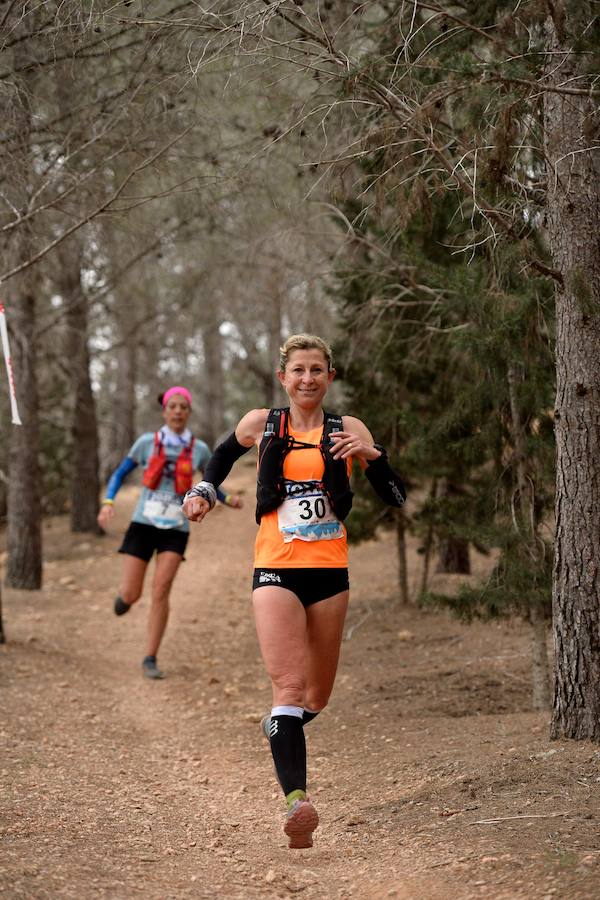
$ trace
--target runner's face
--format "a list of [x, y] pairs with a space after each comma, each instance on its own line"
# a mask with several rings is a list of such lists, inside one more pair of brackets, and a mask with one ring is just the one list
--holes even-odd
[[186, 426], [191, 410], [187, 401], [182, 395], [174, 394], [169, 399], [163, 410], [163, 417], [167, 426], [177, 433], [183, 432]]
[[279, 379], [290, 399], [301, 406], [306, 407], [312, 407], [320, 404], [327, 391], [329, 384], [334, 380], [335, 370], [328, 370], [327, 360], [321, 350], [315, 349], [306, 350], [294, 350], [290, 355], [286, 365], [285, 372], [278, 371]]

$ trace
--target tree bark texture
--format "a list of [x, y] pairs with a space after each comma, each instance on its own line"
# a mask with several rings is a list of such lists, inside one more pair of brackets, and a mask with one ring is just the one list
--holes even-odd
[[[556, 290], [556, 345], [557, 389], [555, 415], [557, 454], [556, 498], [556, 540], [553, 591], [554, 638], [556, 663], [554, 708], [550, 736], [600, 741], [600, 226], [600, 130], [595, 98], [544, 92], [545, 146], [548, 169], [548, 231], [554, 266], [562, 274], [562, 283]], [[584, 84], [576, 78], [584, 72], [583, 58], [571, 48], [593, 17], [592, 3], [572, 0], [561, 5], [561, 18], [547, 20], [548, 80], [554, 84]]]
[[410, 604], [410, 596], [408, 582], [407, 548], [406, 543], [406, 515], [403, 508], [399, 508], [394, 510], [398, 564], [398, 576], [400, 603], [404, 606]]
[[[470, 561], [469, 543], [464, 539], [453, 536], [447, 536], [440, 539], [439, 544], [437, 573], [470, 574], [471, 570]], [[437, 498], [461, 495], [461, 488], [457, 485], [452, 483], [446, 477], [439, 480]]]
[[[40, 589], [42, 578], [41, 494], [38, 460], [39, 448], [37, 353], [35, 334], [35, 277], [29, 268], [7, 284], [6, 309], [11, 338], [11, 347], [16, 391], [22, 426], [11, 426], [9, 451], [7, 507], [8, 515], [7, 541], [8, 555], [6, 582], [9, 586], [24, 589]], [[18, 152], [9, 161], [9, 170], [5, 173], [6, 187], [10, 194], [13, 207], [24, 212], [28, 207], [32, 185], [35, 179], [31, 157], [30, 141], [32, 124], [30, 100], [33, 89], [32, 77], [28, 74], [14, 82], [15, 100], [10, 124], [18, 138]], [[25, 222], [2, 249], [17, 263], [29, 259], [33, 248], [34, 238], [30, 222]], [[29, 61], [23, 42], [17, 42], [14, 51], [15, 69]], [[24, 34], [24, 29], [35, 27], [29, 16], [27, 23], [14, 23], [15, 34]]]
[[[514, 496], [513, 505], [514, 522], [519, 538], [520, 552], [531, 565], [540, 565], [540, 554], [545, 552], [539, 533], [539, 525], [535, 510], [535, 482], [529, 466], [526, 453], [525, 432], [519, 401], [519, 388], [524, 378], [524, 372], [520, 367], [510, 365], [507, 374], [511, 415], [511, 435], [514, 448], [513, 465], [516, 473], [517, 489]], [[551, 704], [550, 689], [550, 672], [547, 649], [547, 639], [549, 611], [536, 605], [529, 608], [529, 620], [532, 627], [532, 707], [537, 710], [548, 710]]]
[[[434, 540], [434, 532], [433, 523], [429, 522], [424, 540], [423, 553], [423, 560], [421, 576], [421, 580], [419, 588], [418, 595], [426, 594], [428, 588], [429, 572]], [[430, 489], [430, 497], [432, 501], [435, 499], [438, 489], [438, 480], [434, 477]]]
[[271, 363], [269, 376], [270, 380], [268, 384], [269, 392], [267, 396], [267, 407], [273, 407], [278, 405], [281, 388], [276, 372], [279, 367], [279, 350], [282, 343], [282, 301], [281, 290], [276, 280], [272, 279], [272, 294], [269, 300], [268, 334], [269, 340], [269, 359]]
[[454, 537], [447, 537], [440, 541], [440, 545], [438, 553], [438, 565], [436, 571], [440, 573], [471, 574], [470, 560], [469, 545], [467, 541], [463, 539]]
[[90, 380], [90, 357], [88, 345], [88, 313], [87, 300], [81, 286], [81, 257], [79, 240], [76, 236], [61, 247], [59, 252], [60, 268], [58, 284], [66, 309], [66, 360], [70, 375], [72, 408], [71, 416], [72, 462], [70, 515], [72, 531], [78, 533], [87, 532], [98, 533], [98, 527], [96, 519], [99, 507], [99, 478], [98, 433], [95, 401]]
[[1, 583], [0, 586], [0, 645], [6, 643], [6, 639], [4, 629], [3, 621], [2, 598], [2, 594]]
[[135, 421], [136, 407], [135, 386], [136, 382], [138, 350], [136, 337], [133, 336], [117, 349], [117, 367], [115, 392], [111, 405], [110, 427], [106, 468], [102, 473], [104, 480], [108, 477], [126, 455], [135, 439]]
[[533, 608], [530, 614], [532, 633], [532, 707], [536, 710], [549, 710], [551, 705], [550, 680], [550, 670], [548, 659], [547, 639], [549, 630], [547, 618], [539, 608]]
[[202, 395], [201, 402], [203, 411], [202, 420], [202, 429], [199, 437], [207, 443], [213, 449], [218, 439], [222, 436], [225, 426], [224, 409], [225, 405], [224, 390], [223, 355], [222, 337], [220, 332], [221, 318], [214, 303], [206, 302], [203, 309], [202, 335], [205, 365], [205, 377], [202, 383]]
[[38, 457], [39, 448], [37, 362], [35, 334], [35, 298], [27, 273], [11, 282], [11, 290], [6, 307], [11, 329], [11, 347], [19, 412], [23, 425], [11, 427], [9, 453], [8, 516], [8, 560], [6, 582], [11, 587], [25, 589], [40, 589], [42, 580], [41, 496]]

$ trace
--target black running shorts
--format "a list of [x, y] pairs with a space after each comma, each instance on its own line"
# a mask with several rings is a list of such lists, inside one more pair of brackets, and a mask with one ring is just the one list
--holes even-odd
[[294, 593], [305, 608], [349, 589], [348, 568], [278, 568], [274, 569], [256, 568], [253, 574], [253, 590], [263, 587], [272, 586], [284, 588]]
[[160, 529], [153, 526], [135, 522], [131, 522], [118, 552], [134, 556], [148, 562], [155, 551], [159, 553], [167, 551], [178, 553], [183, 557], [189, 537], [189, 533], [174, 529]]

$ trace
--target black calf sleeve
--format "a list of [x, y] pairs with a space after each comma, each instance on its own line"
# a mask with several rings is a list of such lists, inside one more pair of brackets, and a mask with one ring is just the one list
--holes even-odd
[[380, 457], [370, 462], [365, 470], [365, 474], [374, 490], [383, 502], [394, 507], [401, 507], [406, 500], [406, 491], [401, 477], [392, 468], [389, 463], [386, 452], [383, 447], [375, 445], [381, 453]]
[[228, 475], [237, 459], [247, 452], [250, 448], [239, 444], [234, 431], [227, 439], [217, 446], [207, 464], [204, 474], [204, 480], [209, 482], [218, 488]]
[[271, 717], [269, 734], [271, 750], [277, 775], [285, 796], [295, 790], [306, 791], [306, 747], [303, 728], [302, 719], [296, 716], [284, 715], [276, 715]]
[[314, 711], [305, 709], [304, 707], [302, 719], [302, 723], [305, 724], [313, 720], [319, 714], [320, 710]]

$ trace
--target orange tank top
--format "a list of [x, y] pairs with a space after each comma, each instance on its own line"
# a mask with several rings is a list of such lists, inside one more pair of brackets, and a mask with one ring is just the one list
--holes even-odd
[[[288, 486], [289, 496], [279, 508], [262, 516], [255, 544], [254, 568], [348, 568], [347, 536], [343, 523], [338, 523], [328, 503], [319, 490], [311, 490], [309, 484], [298, 488], [292, 484]], [[324, 475], [324, 461], [319, 448], [292, 449], [284, 458], [283, 469], [284, 479], [290, 482], [320, 482]], [[318, 445], [322, 439], [323, 425], [308, 432], [297, 432], [288, 424], [289, 435], [306, 443]], [[348, 459], [348, 470], [349, 476], [353, 463]]]

